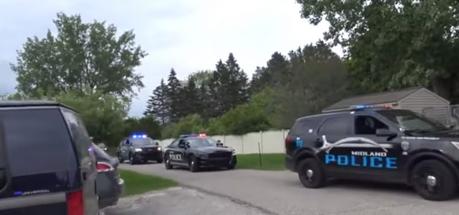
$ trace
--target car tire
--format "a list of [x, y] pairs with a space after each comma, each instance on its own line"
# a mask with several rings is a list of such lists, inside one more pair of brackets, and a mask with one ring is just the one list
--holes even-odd
[[231, 170], [235, 168], [236, 164], [233, 160], [232, 162], [228, 164], [227, 169]]
[[129, 156], [129, 161], [130, 165], [135, 165], [137, 162], [134, 156], [130, 155]]
[[157, 163], [162, 163], [163, 161], [162, 157], [161, 159], [157, 159], [157, 161], [156, 159]]
[[172, 165], [169, 157], [167, 156], [166, 156], [164, 164], [165, 164], [165, 168], [168, 170], [173, 168], [173, 165]]
[[298, 168], [298, 175], [301, 182], [304, 187], [311, 188], [319, 188], [325, 185], [325, 183], [326, 179], [325, 174], [322, 168], [317, 160], [313, 158], [310, 158], [303, 160], [299, 163]]
[[118, 153], [118, 157], [119, 163], [123, 163], [124, 161], [124, 160], [120, 153]]
[[456, 183], [456, 178], [452, 171], [444, 164], [442, 162], [435, 160], [426, 160], [422, 161], [415, 166], [411, 172], [410, 181], [413, 187], [419, 195], [425, 199], [429, 200], [438, 201], [447, 200], [453, 198], [456, 193], [457, 186]]
[[195, 172], [199, 171], [199, 165], [198, 160], [197, 158], [193, 156], [193, 157], [190, 158], [189, 164], [189, 168], [191, 172]]

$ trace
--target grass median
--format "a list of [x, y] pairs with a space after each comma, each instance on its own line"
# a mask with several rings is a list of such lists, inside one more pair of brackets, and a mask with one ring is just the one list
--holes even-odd
[[125, 182], [125, 188], [123, 196], [128, 196], [133, 195], [140, 194], [151, 191], [163, 189], [179, 185], [175, 181], [157, 176], [142, 174], [133, 171], [125, 170], [120, 170], [120, 174]]
[[281, 154], [275, 153], [277, 154], [262, 154], [261, 156], [258, 154], [245, 154], [237, 155], [238, 162], [237, 167], [237, 168], [241, 169], [245, 169], [268, 170], [284, 170], [285, 168], [285, 154]]

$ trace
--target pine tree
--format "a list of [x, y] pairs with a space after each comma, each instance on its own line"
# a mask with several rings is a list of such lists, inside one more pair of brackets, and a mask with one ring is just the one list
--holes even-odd
[[163, 125], [169, 121], [170, 115], [170, 110], [169, 103], [167, 95], [167, 90], [168, 92], [167, 86], [162, 78], [160, 85], [153, 90], [153, 93], [150, 97], [147, 103], [147, 109], [144, 113], [145, 116], [150, 116], [160, 121], [162, 125]]
[[172, 68], [169, 75], [168, 79], [167, 90], [168, 103], [170, 110], [170, 121], [175, 122], [176, 122], [185, 115], [182, 112], [182, 107], [181, 107], [183, 96], [181, 95], [182, 93], [182, 86], [180, 82], [176, 76], [176, 71]]
[[248, 88], [247, 77], [245, 73], [241, 70], [237, 62], [232, 53], [231, 52], [225, 64], [220, 60], [216, 66], [216, 70], [214, 73], [212, 81], [211, 90], [212, 97], [216, 102], [216, 111], [215, 115], [220, 115], [224, 113], [238, 105], [244, 103], [248, 100]]

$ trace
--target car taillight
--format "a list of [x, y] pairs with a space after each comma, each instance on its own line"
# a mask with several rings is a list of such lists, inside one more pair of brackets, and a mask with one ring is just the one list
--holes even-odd
[[84, 210], [83, 193], [80, 189], [79, 191], [71, 192], [67, 194], [67, 215], [82, 215], [84, 214]]
[[294, 149], [293, 147], [294, 143], [293, 145], [294, 141], [294, 138], [290, 136], [287, 136], [285, 139], [285, 147], [287, 151], [290, 151]]
[[97, 162], [96, 166], [97, 172], [106, 172], [111, 171], [113, 170], [113, 166], [110, 164], [106, 162]]

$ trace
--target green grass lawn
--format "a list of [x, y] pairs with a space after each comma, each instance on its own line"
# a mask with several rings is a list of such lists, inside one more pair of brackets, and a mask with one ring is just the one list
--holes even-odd
[[125, 188], [123, 196], [127, 196], [132, 195], [144, 193], [150, 191], [158, 190], [167, 188], [177, 186], [176, 182], [172, 180], [156, 176], [142, 174], [131, 171], [125, 170], [120, 170], [120, 176], [124, 179], [125, 183]]
[[275, 153], [277, 154], [262, 154], [261, 157], [261, 165], [260, 162], [260, 158], [259, 154], [245, 154], [237, 155], [238, 162], [237, 167], [237, 168], [242, 169], [247, 169], [268, 170], [284, 170], [285, 168], [285, 155], [283, 154], [279, 154]]

